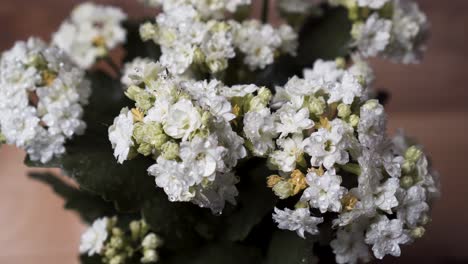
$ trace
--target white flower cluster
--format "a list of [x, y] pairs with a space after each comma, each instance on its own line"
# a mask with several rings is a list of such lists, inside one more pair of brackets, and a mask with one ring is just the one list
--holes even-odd
[[123, 229], [117, 224], [119, 219], [116, 217], [111, 218], [103, 217], [95, 220], [87, 230], [82, 234], [79, 249], [80, 253], [89, 256], [101, 256], [102, 263], [110, 264], [117, 263], [127, 263], [133, 258], [135, 254], [140, 253], [141, 257], [140, 259], [141, 263], [154, 263], [159, 260], [159, 256], [156, 250], [164, 243], [159, 236], [149, 231], [149, 227], [144, 220], [130, 222], [128, 226], [129, 231]]
[[222, 18], [226, 12], [235, 13], [239, 7], [246, 6], [251, 4], [251, 0], [139, 0], [142, 2], [150, 6], [155, 7], [161, 7], [166, 12], [171, 9], [184, 5], [192, 5], [203, 17], [208, 18]]
[[[421, 12], [416, 3], [409, 0], [358, 0], [356, 1], [341, 1], [343, 5], [348, 7], [350, 14], [354, 21], [352, 32], [354, 40], [353, 46], [357, 48], [358, 52], [365, 57], [381, 56], [390, 60], [407, 64], [419, 62], [426, 48], [425, 43], [428, 37], [429, 25], [425, 14]], [[367, 12], [359, 12], [363, 8], [368, 10], [368, 15], [359, 15]]]
[[66, 140], [84, 132], [86, 125], [82, 119], [83, 111], [83, 105], [86, 105], [91, 91], [89, 82], [85, 78], [85, 73], [74, 65], [66, 55], [55, 47], [50, 47], [39, 39], [31, 38], [26, 42], [17, 42], [12, 49], [3, 53], [0, 63], [0, 126], [6, 142], [17, 146], [26, 150], [32, 160], [39, 160], [44, 163], [48, 162], [52, 158], [65, 152], [64, 144]]
[[[278, 174], [268, 177], [268, 185], [281, 200], [300, 195], [295, 210], [276, 208], [273, 217], [280, 228], [295, 231], [302, 237], [305, 231], [313, 235], [317, 233], [316, 225], [323, 221], [323, 214], [330, 212], [336, 213], [333, 223], [337, 231], [332, 246], [338, 263], [356, 263], [360, 260], [365, 261], [370, 259], [368, 246], [372, 247], [373, 255], [380, 259], [387, 255], [400, 256], [399, 244], [406, 244], [421, 236], [428, 221], [429, 205], [438, 192], [436, 175], [431, 171], [426, 158], [419, 147], [410, 144], [401, 135], [390, 141], [385, 137], [386, 121], [383, 106], [376, 101], [367, 99], [368, 90], [366, 81], [368, 72], [362, 61], [348, 69], [343, 68], [340, 62], [318, 60], [313, 69], [305, 70], [305, 79], [294, 77], [283, 87], [276, 87], [277, 92], [270, 105], [277, 110], [271, 113], [267, 106], [256, 110], [257, 119], [244, 118], [244, 129], [253, 154], [267, 156], [272, 167], [278, 169]], [[312, 211], [320, 212], [313, 217]]]
[[84, 3], [76, 7], [73, 11], [69, 19], [63, 22], [58, 31], [54, 33], [52, 42], [67, 53], [77, 65], [85, 69], [89, 68], [95, 63], [97, 59], [107, 56], [109, 51], [125, 41], [126, 37], [126, 31], [121, 24], [127, 17], [119, 8], [97, 5], [90, 3]]
[[208, 8], [197, 8], [197, 4], [205, 1], [196, 1], [192, 3], [186, 3], [182, 0], [183, 4], [171, 4], [170, 8], [165, 5], [164, 12], [158, 15], [155, 24], [147, 23], [142, 25], [140, 29], [141, 37], [145, 40], [152, 40], [161, 46], [162, 55], [160, 59], [161, 64], [174, 74], [181, 74], [191, 70], [215, 73], [225, 70], [228, 66], [228, 61], [236, 56], [236, 49], [245, 55], [245, 62], [251, 70], [262, 69], [273, 62], [276, 55], [283, 53], [295, 54], [297, 46], [297, 35], [290, 26], [283, 25], [276, 29], [269, 25], [264, 25], [255, 20], [247, 20], [242, 23], [232, 20], [218, 20], [206, 18], [200, 10], [204, 10]]
[[237, 191], [235, 185], [238, 181], [232, 170], [236, 165], [238, 160], [246, 157], [246, 151], [243, 145], [244, 140], [233, 131], [230, 122], [235, 119], [234, 111], [228, 98], [224, 93], [234, 91], [215, 80], [209, 81], [192, 81], [169, 75], [165, 71], [159, 63], [149, 63], [140, 71], [149, 74], [133, 79], [141, 86], [131, 85], [126, 92], [127, 96], [136, 102], [133, 110], [124, 109], [109, 129], [109, 137], [115, 151], [114, 153], [120, 163], [130, 158], [135, 153], [154, 157], [157, 163], [148, 169], [149, 174], [155, 177], [157, 187], [163, 188], [171, 201], [190, 201], [204, 207], [208, 207], [215, 212], [221, 212], [224, 207], [226, 200], [234, 204]]

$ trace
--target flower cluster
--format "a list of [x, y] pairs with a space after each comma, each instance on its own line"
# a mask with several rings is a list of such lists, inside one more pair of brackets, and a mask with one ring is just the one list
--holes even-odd
[[224, 95], [225, 91], [231, 89], [216, 80], [209, 81], [199, 81], [187, 80], [171, 75], [158, 63], [148, 63], [141, 71], [142, 75], [135, 75], [133, 80], [141, 86], [132, 85], [127, 89], [126, 94], [129, 98], [135, 101], [135, 108], [130, 110], [125, 107], [109, 129], [109, 137], [114, 149], [114, 153], [120, 163], [130, 158], [137, 153], [147, 156], [152, 156], [157, 162], [148, 169], [149, 174], [155, 177], [156, 185], [164, 189], [171, 201], [190, 201], [204, 207], [209, 207], [215, 212], [219, 212], [223, 209], [226, 200], [235, 204], [237, 178], [232, 171], [238, 160], [246, 157], [246, 151], [243, 145], [244, 140], [233, 131], [230, 123], [235, 117], [231, 104]]
[[277, 110], [270, 114], [268, 109], [259, 120], [251, 121], [245, 116], [245, 127], [268, 123], [271, 127], [264, 130], [273, 133], [257, 139], [246, 134], [255, 155], [266, 155], [272, 167], [278, 169], [278, 175], [269, 176], [267, 183], [280, 199], [298, 196], [295, 210], [287, 209], [281, 210], [276, 208], [273, 217], [280, 228], [295, 231], [304, 238], [304, 231], [313, 235], [318, 233], [317, 224], [321, 223], [327, 213], [333, 213], [333, 224], [337, 230], [335, 240], [331, 243], [338, 263], [356, 263], [360, 260], [365, 261], [371, 259], [367, 245], [371, 246], [375, 256], [380, 259], [387, 255], [400, 256], [399, 244], [406, 244], [422, 236], [428, 217], [429, 205], [438, 192], [436, 175], [431, 171], [426, 158], [419, 147], [411, 144], [399, 134], [392, 142], [385, 137], [386, 121], [383, 106], [373, 99], [368, 99], [369, 93], [366, 80], [369, 73], [361, 63], [346, 69], [340, 61], [319, 61], [315, 62], [314, 69], [304, 70], [304, 80], [293, 76], [284, 87], [278, 87], [270, 105]]
[[428, 36], [429, 26], [426, 15], [421, 12], [416, 3], [405, 0], [374, 0], [338, 1], [334, 0], [333, 2], [344, 5], [348, 8], [350, 17], [354, 21], [352, 32], [354, 40], [353, 44], [361, 55], [367, 57], [379, 56], [406, 64], [419, 62], [425, 49], [425, 42]]
[[82, 235], [79, 249], [81, 254], [85, 254], [89, 256], [100, 255], [103, 263], [116, 264], [122, 264], [127, 263], [138, 254], [142, 257], [138, 260], [142, 263], [154, 263], [158, 261], [159, 257], [156, 250], [163, 244], [161, 238], [154, 233], [150, 232], [149, 227], [144, 220], [136, 221], [132, 221], [125, 230], [120, 227], [117, 217], [110, 218], [104, 217], [95, 220], [89, 228]]
[[44, 163], [65, 152], [64, 143], [74, 135], [83, 133], [86, 125], [82, 119], [83, 107], [87, 102], [90, 92], [90, 83], [85, 78], [85, 73], [76, 67], [64, 53], [55, 47], [51, 47], [39, 39], [31, 38], [26, 42], [17, 42], [12, 49], [3, 53], [0, 62], [0, 112], [0, 127], [6, 142], [17, 146], [26, 150], [32, 160], [39, 160]]
[[[297, 35], [290, 26], [283, 25], [276, 29], [269, 25], [265, 25], [256, 20], [247, 20], [241, 23], [234, 20], [218, 20], [206, 16], [201, 10], [210, 10], [210, 8], [199, 8], [204, 1], [168, 1], [164, 1], [164, 12], [158, 15], [155, 24], [149, 23], [143, 24], [140, 29], [141, 37], [145, 40], [152, 40], [161, 46], [162, 55], [160, 59], [161, 64], [174, 74], [183, 74], [190, 70], [215, 73], [225, 70], [228, 66], [228, 61], [236, 56], [237, 51], [244, 55], [244, 61], [251, 70], [262, 69], [273, 62], [276, 55], [283, 53], [288, 53], [294, 55], [297, 47]], [[219, 1], [218, 5], [212, 1], [208, 1], [217, 9], [236, 10], [228, 7], [227, 3], [233, 4], [237, 1]]]
[[113, 7], [96, 5], [91, 3], [85, 3], [76, 7], [73, 11], [69, 19], [63, 22], [59, 29], [53, 36], [52, 42], [67, 53], [71, 57], [74, 62], [82, 68], [86, 69], [92, 66], [98, 59], [106, 56], [109, 51], [125, 41], [126, 37], [126, 30], [122, 27], [121, 23], [126, 19], [126, 15], [118, 8]]
[[208, 18], [222, 18], [226, 12], [235, 13], [240, 7], [250, 5], [252, 0], [139, 0], [142, 2], [150, 6], [155, 7], [161, 7], [165, 12], [173, 8], [178, 7], [185, 5], [192, 5], [203, 17]]

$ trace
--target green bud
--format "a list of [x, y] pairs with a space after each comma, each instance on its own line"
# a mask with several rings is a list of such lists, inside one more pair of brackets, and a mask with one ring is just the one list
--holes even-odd
[[123, 248], [124, 244], [124, 242], [122, 238], [122, 237], [117, 236], [113, 236], [112, 238], [111, 236], [110, 243], [111, 247], [116, 248], [114, 249], [119, 249]]
[[353, 127], [357, 127], [359, 123], [360, 119], [359, 116], [352, 114], [349, 118], [348, 123]]
[[143, 253], [143, 257], [141, 259], [141, 263], [153, 263], [158, 261], [159, 257], [156, 251], [152, 249], [145, 249]]
[[304, 208], [308, 208], [309, 206], [307, 202], [303, 201], [300, 201], [296, 203], [295, 208], [297, 209]]
[[346, 61], [343, 57], [339, 57], [335, 59], [335, 62], [338, 68], [343, 69], [345, 69], [346, 65]]
[[364, 24], [361, 22], [357, 22], [353, 24], [351, 31], [351, 36], [355, 39], [359, 39], [361, 34], [361, 26]]
[[269, 103], [272, 97], [272, 93], [271, 92], [268, 88], [264, 87], [261, 87], [258, 92], [258, 95], [257, 95], [265, 104], [265, 105]]
[[410, 231], [412, 232], [410, 233], [413, 238], [418, 239], [423, 237], [425, 233], [425, 228], [423, 227], [417, 227]]
[[337, 108], [338, 112], [338, 116], [342, 118], [346, 118], [347, 117], [351, 114], [351, 107], [349, 105], [341, 103], [342, 104], [339, 104]]
[[141, 109], [145, 111], [146, 111], [152, 107], [154, 103], [155, 99], [151, 94], [137, 86], [133, 85], [132, 85], [126, 90], [125, 94], [128, 98], [136, 102], [136, 106]]
[[405, 159], [413, 163], [415, 163], [419, 160], [423, 153], [422, 152], [419, 148], [415, 146], [411, 146], [411, 147], [407, 149], [404, 156], [405, 156]]
[[362, 107], [366, 109], [372, 110], [376, 108], [380, 105], [379, 101], [375, 99], [371, 99], [371, 100], [366, 101], [364, 105]]
[[116, 250], [114, 248], [110, 247], [108, 249], [107, 247], [104, 254], [106, 258], [111, 259], [116, 255]]
[[196, 48], [193, 55], [193, 62], [196, 64], [203, 64], [205, 61], [206, 57], [202, 50], [200, 48]]
[[125, 262], [125, 258], [123, 256], [119, 255], [114, 257], [109, 261], [109, 264], [124, 264]]
[[[145, 144], [149, 145], [155, 149], [160, 150], [163, 144], [167, 142], [169, 138], [164, 132], [161, 124], [156, 122], [151, 122], [145, 123], [141, 122], [135, 124], [133, 132], [133, 136], [136, 143], [140, 145]], [[141, 150], [143, 155], [147, 154], [147, 155], [151, 154], [151, 151], [148, 152], [148, 146], [143, 146]], [[139, 148], [138, 151], [141, 153]]]
[[48, 63], [47, 61], [42, 54], [36, 54], [32, 56], [31, 56], [28, 61], [27, 64], [32, 66], [40, 70], [44, 70], [48, 68]]
[[154, 26], [151, 22], [147, 22], [143, 24], [142, 24], [139, 29], [140, 36], [143, 41], [146, 41], [152, 39], [157, 36], [157, 29], [155, 25]]
[[403, 176], [400, 181], [400, 186], [403, 188], [407, 189], [414, 185], [414, 181], [413, 177], [409, 176]]
[[140, 236], [141, 226], [139, 221], [138, 221], [135, 220], [130, 222], [129, 227], [131, 234], [131, 236], [133, 240], [137, 240]]
[[162, 145], [161, 152], [161, 156], [166, 159], [169, 160], [173, 160], [178, 158], [179, 156], [179, 144], [176, 143], [171, 141], [169, 141]]
[[345, 171], [353, 174], [357, 176], [361, 175], [361, 168], [359, 164], [353, 163], [348, 163], [344, 165], [340, 165], [339, 167]]
[[211, 73], [216, 73], [225, 70], [228, 66], [228, 61], [225, 59], [221, 59], [217, 60], [212, 60], [207, 62], [207, 65]]
[[116, 227], [112, 228], [112, 235], [114, 236], [123, 237], [123, 232], [120, 228]]
[[309, 98], [308, 105], [309, 112], [313, 115], [317, 116], [317, 117], [322, 115], [324, 112], [326, 108], [326, 103], [324, 98], [320, 96], [318, 98], [313, 96]]
[[153, 153], [153, 146], [147, 143], [142, 143], [138, 146], [137, 151], [137, 152], [145, 156], [149, 156], [150, 155]]
[[162, 241], [156, 234], [152, 233], [146, 235], [142, 242], [142, 247], [146, 249], [155, 249], [162, 245]]
[[403, 173], [408, 174], [410, 174], [413, 170], [415, 166], [415, 163], [408, 160], [405, 160], [402, 166], [402, 169]]
[[285, 199], [293, 195], [293, 185], [287, 181], [281, 181], [277, 183], [273, 188], [274, 193], [281, 199]]
[[393, 17], [394, 11], [394, 3], [392, 2], [387, 2], [379, 11], [379, 15], [381, 18], [385, 18], [390, 19]]

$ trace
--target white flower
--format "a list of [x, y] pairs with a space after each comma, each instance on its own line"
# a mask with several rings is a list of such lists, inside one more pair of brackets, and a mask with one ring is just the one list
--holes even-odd
[[398, 218], [410, 227], [416, 227], [424, 213], [429, 212], [429, 206], [426, 202], [426, 192], [424, 188], [420, 186], [413, 186], [405, 191], [401, 190], [399, 194], [399, 198], [400, 204], [397, 210], [397, 214]]
[[[124, 65], [123, 74], [121, 80], [122, 84], [126, 86], [135, 85], [139, 85], [151, 76], [152, 77], [156, 77], [158, 73], [162, 71], [162, 67], [159, 64], [153, 63], [150, 59], [137, 57], [133, 61], [129, 62]], [[153, 67], [158, 66], [160, 67]]]
[[289, 172], [293, 171], [296, 167], [296, 163], [303, 153], [303, 138], [302, 134], [296, 134], [289, 138], [277, 139], [277, 145], [283, 150], [277, 150], [273, 152], [270, 156], [270, 160], [272, 164], [276, 165], [280, 170], [285, 172]]
[[268, 108], [264, 108], [263, 110], [256, 112], [249, 112], [245, 114], [244, 119], [244, 132], [247, 138], [252, 144], [252, 150], [255, 155], [259, 156], [263, 156], [273, 149], [275, 148], [273, 139], [276, 135], [274, 128], [274, 123], [273, 118]]
[[307, 108], [303, 108], [297, 111], [293, 108], [284, 106], [275, 113], [275, 116], [277, 120], [275, 123], [276, 131], [278, 133], [280, 133], [280, 138], [284, 138], [286, 136], [290, 134], [300, 133], [304, 130], [312, 128], [314, 126], [314, 122], [309, 119], [309, 111]]
[[398, 206], [398, 201], [395, 195], [400, 186], [399, 181], [397, 178], [391, 178], [387, 180], [387, 181], [377, 188], [375, 198], [375, 202], [377, 207], [384, 211], [388, 213], [392, 213], [391, 209], [397, 206]]
[[121, 110], [120, 115], [115, 118], [113, 125], [109, 127], [109, 139], [112, 144], [114, 151], [114, 155], [118, 160], [119, 163], [123, 163], [127, 159], [130, 149], [134, 144], [132, 138], [134, 125], [133, 122], [133, 117], [132, 113], [127, 107]]
[[222, 95], [228, 98], [239, 97], [244, 97], [257, 91], [260, 88], [255, 85], [251, 84], [247, 85], [236, 85], [229, 87], [225, 86], [222, 90]]
[[357, 2], [360, 7], [368, 7], [374, 9], [379, 9], [385, 5], [386, 3], [390, 1], [391, 0], [358, 0]]
[[244, 145], [244, 139], [241, 137], [234, 131], [229, 123], [224, 121], [216, 122], [214, 125], [215, 132], [218, 137], [219, 144], [226, 148], [227, 150], [224, 157], [224, 161], [226, 166], [230, 169], [236, 166], [239, 159], [245, 158], [247, 155], [247, 151]]
[[189, 174], [191, 168], [187, 168], [184, 163], [179, 162], [172, 160], [166, 160], [160, 156], [155, 164], [148, 168], [148, 173], [155, 177], [155, 181], [157, 186], [164, 189], [165, 193], [167, 194], [170, 201], [190, 201], [196, 194], [189, 188], [195, 184], [195, 180]]
[[379, 18], [378, 14], [375, 13], [369, 17], [364, 24], [355, 24], [353, 30], [353, 35], [355, 39], [355, 44], [361, 54], [365, 57], [375, 56], [384, 51], [390, 41], [391, 35], [392, 25], [392, 21], [385, 19]]
[[383, 142], [385, 138], [386, 126], [386, 119], [385, 112], [383, 106], [379, 104], [377, 100], [369, 100], [361, 107], [360, 112], [360, 119], [357, 131], [359, 135], [359, 140], [362, 145], [368, 148], [376, 148]]
[[328, 104], [341, 101], [346, 104], [351, 105], [353, 102], [355, 97], [360, 98], [363, 92], [363, 88], [359, 82], [357, 78], [350, 73], [346, 72], [343, 76], [341, 82], [334, 84], [330, 89], [330, 97], [328, 100]]
[[212, 182], [215, 176], [215, 171], [222, 171], [226, 168], [223, 161], [223, 157], [227, 149], [221, 146], [218, 146], [218, 142], [216, 137], [211, 134], [208, 138], [203, 138], [196, 136], [189, 141], [180, 143], [180, 157], [187, 168], [190, 168], [190, 175], [198, 185], [204, 178], [208, 178]]
[[189, 136], [201, 126], [201, 116], [198, 109], [194, 106], [192, 102], [186, 99], [182, 99], [178, 101], [178, 102], [171, 106], [167, 115], [167, 118], [164, 123], [163, 127], [166, 134], [176, 139], [181, 139], [185, 142]]
[[323, 218], [314, 217], [310, 215], [310, 212], [308, 208], [300, 208], [293, 210], [286, 208], [283, 211], [275, 207], [274, 209], [273, 220], [278, 224], [278, 228], [292, 231], [296, 231], [296, 232], [300, 237], [305, 238], [305, 232], [314, 235], [318, 234], [319, 232], [317, 225], [323, 222]]
[[64, 144], [66, 140], [83, 133], [86, 127], [86, 123], [82, 120], [83, 106], [87, 104], [90, 93], [90, 83], [85, 78], [85, 72], [75, 67], [65, 54], [55, 47], [49, 47], [42, 40], [31, 38], [26, 42], [17, 42], [12, 49], [4, 52], [0, 60], [0, 112], [1, 110], [0, 122], [6, 142], [25, 149], [32, 160], [40, 160], [43, 164], [49, 161], [55, 156], [59, 156], [65, 152]]
[[304, 69], [303, 73], [304, 79], [309, 80], [320, 80], [325, 83], [334, 83], [339, 81], [342, 77], [345, 72], [343, 69], [339, 68], [335, 61], [326, 61], [319, 59], [314, 62], [314, 65], [312, 69]]
[[114, 48], [125, 41], [126, 35], [125, 29], [121, 26], [121, 22], [126, 19], [126, 15], [119, 9], [114, 7], [102, 6], [89, 3], [85, 3], [76, 7], [73, 11], [69, 19], [64, 22], [58, 31], [53, 36], [52, 42], [69, 54], [75, 63], [84, 68], [89, 68], [95, 62], [97, 58], [107, 55], [108, 51]]
[[322, 214], [328, 211], [333, 212], [337, 212], [341, 211], [341, 200], [347, 189], [340, 185], [342, 181], [341, 176], [337, 175], [336, 174], [334, 169], [328, 169], [323, 175], [319, 175], [312, 171], [307, 174], [306, 179], [309, 186], [304, 192], [301, 198], [302, 201], [308, 201], [311, 207], [319, 209]]
[[408, 243], [411, 239], [407, 231], [403, 229], [403, 222], [398, 219], [389, 220], [386, 216], [381, 216], [372, 224], [371, 224], [366, 234], [365, 242], [370, 245], [372, 245], [372, 249], [376, 258], [381, 259], [386, 255], [389, 254], [396, 257], [400, 256], [401, 252], [399, 245]]
[[341, 228], [336, 232], [336, 237], [330, 244], [336, 257], [336, 262], [339, 264], [355, 264], [360, 262], [358, 261], [368, 262], [371, 258], [368, 246], [364, 243], [364, 230], [366, 226], [367, 222], [363, 221], [360, 223], [356, 223], [351, 225], [347, 227]]
[[88, 256], [92, 256], [96, 254], [100, 254], [103, 250], [104, 244], [108, 237], [108, 232], [107, 230], [109, 221], [107, 217], [103, 217], [95, 220], [92, 224], [85, 232], [81, 237], [81, 240], [79, 248], [80, 253], [83, 254], [87, 253]]
[[312, 133], [310, 137], [304, 140], [305, 148], [304, 147], [305, 152], [311, 156], [311, 165], [317, 167], [323, 165], [325, 168], [330, 169], [336, 164], [345, 165], [349, 160], [349, 155], [346, 149], [349, 144], [348, 139], [349, 135], [352, 131], [348, 124], [345, 123], [339, 119], [336, 119], [330, 122], [331, 129], [321, 128], [316, 132]]
[[195, 51], [195, 47], [189, 44], [178, 43], [172, 47], [168, 48], [164, 46], [161, 46], [161, 50], [162, 54], [159, 60], [162, 65], [168, 69], [171, 73], [176, 74], [183, 74], [188, 68], [192, 64]]

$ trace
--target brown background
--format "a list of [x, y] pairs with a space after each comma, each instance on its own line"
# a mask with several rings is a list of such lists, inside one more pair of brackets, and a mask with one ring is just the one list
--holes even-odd
[[[414, 66], [403, 66], [378, 61], [374, 61], [378, 79], [378, 86], [386, 89], [392, 93], [392, 98], [388, 106], [389, 120], [389, 132], [393, 134], [397, 127], [403, 127], [411, 135], [415, 136], [431, 155], [435, 166], [442, 174], [442, 188], [443, 196], [434, 208], [433, 221], [426, 236], [414, 245], [403, 248], [403, 256], [399, 259], [387, 258], [385, 263], [410, 263], [417, 261], [428, 263], [468, 263], [468, 117], [468, 93], [467, 89], [468, 73], [465, 61], [468, 57], [467, 40], [468, 12], [468, 1], [464, 0], [443, 1], [439, 0], [419, 0], [420, 5], [427, 14], [432, 24], [432, 37], [429, 44], [429, 50], [423, 64]], [[76, 258], [79, 236], [83, 228], [76, 215], [62, 209], [63, 202], [53, 194], [49, 188], [28, 179], [25, 175], [27, 170], [22, 164], [24, 153], [12, 147], [4, 147], [0, 151], [0, 264], [25, 263], [54, 264], [77, 263]], [[23, 40], [32, 34], [48, 40], [51, 33], [57, 29], [61, 21], [66, 17], [73, 6], [82, 1], [74, 0], [0, 0], [0, 51], [12, 46], [15, 40]], [[151, 10], [144, 10], [132, 0], [109, 0], [96, 2], [119, 5], [134, 17], [144, 13], [153, 14]]]

